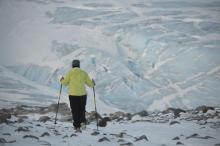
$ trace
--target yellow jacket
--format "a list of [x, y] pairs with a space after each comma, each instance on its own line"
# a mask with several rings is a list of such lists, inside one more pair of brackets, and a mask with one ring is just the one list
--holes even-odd
[[68, 93], [69, 95], [78, 96], [86, 95], [87, 94], [85, 84], [90, 87], [94, 87], [94, 84], [87, 73], [81, 69], [77, 67], [73, 68], [68, 72], [63, 80], [61, 80], [61, 83], [66, 86], [68, 86]]

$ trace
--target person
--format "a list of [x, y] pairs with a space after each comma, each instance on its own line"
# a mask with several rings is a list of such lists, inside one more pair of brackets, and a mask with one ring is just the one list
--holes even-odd
[[68, 86], [68, 90], [70, 105], [72, 113], [73, 121], [73, 125], [76, 132], [81, 132], [81, 126], [85, 126], [86, 122], [85, 113], [86, 109], [85, 111], [86, 106], [87, 94], [85, 85], [86, 85], [90, 87], [94, 87], [95, 85], [95, 81], [89, 77], [89, 76], [85, 71], [80, 68], [80, 61], [78, 60], [73, 60], [72, 63], [72, 69], [68, 71], [67, 75], [66, 73], [65, 79], [63, 76], [60, 80], [61, 84]]

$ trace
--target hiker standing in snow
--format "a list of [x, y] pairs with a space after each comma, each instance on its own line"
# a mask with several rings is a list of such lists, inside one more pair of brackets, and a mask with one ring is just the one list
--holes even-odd
[[88, 74], [80, 68], [80, 61], [78, 60], [73, 60], [72, 63], [72, 69], [68, 71], [68, 72], [65, 77], [65, 79], [63, 76], [60, 80], [60, 82], [64, 85], [68, 86], [68, 90], [70, 105], [72, 112], [74, 130], [75, 128], [76, 132], [80, 132], [81, 130], [80, 131], [81, 126], [85, 126], [86, 122], [85, 113], [86, 102], [87, 98], [87, 94], [85, 85], [89, 86], [90, 87], [94, 87], [95, 85], [95, 84], [94, 80], [91, 80]]

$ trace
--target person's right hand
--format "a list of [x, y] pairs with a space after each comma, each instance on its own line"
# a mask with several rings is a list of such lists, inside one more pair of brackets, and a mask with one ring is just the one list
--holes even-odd
[[60, 81], [64, 80], [64, 79], [63, 75], [60, 80]]

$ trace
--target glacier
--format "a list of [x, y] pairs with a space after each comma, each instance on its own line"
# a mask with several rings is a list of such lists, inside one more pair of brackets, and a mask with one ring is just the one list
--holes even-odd
[[[136, 112], [142, 110], [148, 110], [150, 111], [161, 110], [171, 107], [188, 109], [203, 105], [217, 106], [220, 102], [220, 42], [220, 2], [215, 0], [197, 0], [193, 1], [187, 0], [182, 1], [172, 0], [174, 1], [166, 0], [162, 1], [154, 0], [137, 0], [121, 1], [111, 0], [106, 2], [99, 0], [92, 1], [45, 0], [32, 0], [10, 1], [4, 0], [0, 2], [0, 17], [4, 20], [0, 22], [2, 32], [0, 41], [1, 55], [4, 60], [0, 62], [7, 62], [11, 59], [12, 64], [2, 63], [4, 70], [12, 71], [16, 76], [22, 76], [25, 80], [29, 80], [41, 86], [58, 91], [59, 87], [59, 81], [58, 77], [65, 74], [71, 66], [72, 59], [80, 59], [82, 68], [86, 70], [96, 81], [99, 98], [107, 104], [120, 109], [131, 112]], [[0, 76], [4, 80], [0, 80], [1, 85], [9, 85], [8, 89], [12, 88], [11, 79], [7, 79], [1, 71]], [[13, 51], [14, 57], [9, 58]], [[2, 95], [7, 91], [1, 90]], [[53, 98], [49, 96], [48, 100]], [[18, 85], [17, 88], [23, 87]], [[19, 13], [13, 13], [19, 11]]]

